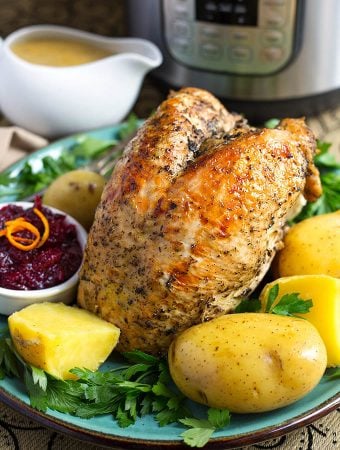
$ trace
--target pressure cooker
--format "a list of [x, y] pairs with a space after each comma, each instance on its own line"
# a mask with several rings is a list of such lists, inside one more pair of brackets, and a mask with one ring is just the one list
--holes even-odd
[[229, 107], [245, 114], [255, 120], [262, 120], [270, 117], [312, 115], [340, 104], [340, 0], [134, 0], [128, 0], [128, 27], [130, 35], [151, 40], [162, 50], [164, 63], [154, 71], [154, 77], [167, 87], [195, 86], [207, 89], [226, 102]]

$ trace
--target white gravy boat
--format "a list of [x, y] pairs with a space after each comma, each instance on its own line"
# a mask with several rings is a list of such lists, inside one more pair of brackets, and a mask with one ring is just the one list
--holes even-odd
[[[162, 61], [162, 54], [154, 44], [144, 39], [128, 38], [111, 38], [65, 27], [50, 25], [39, 25], [23, 28], [12, 33], [0, 43], [0, 109], [10, 122], [47, 137], [54, 137], [111, 125], [119, 122], [130, 112], [136, 100], [146, 73], [160, 65]], [[16, 55], [10, 48], [13, 43], [29, 38], [42, 36], [75, 39], [98, 46], [113, 53], [109, 56], [89, 63], [74, 66], [58, 67], [30, 63]]]

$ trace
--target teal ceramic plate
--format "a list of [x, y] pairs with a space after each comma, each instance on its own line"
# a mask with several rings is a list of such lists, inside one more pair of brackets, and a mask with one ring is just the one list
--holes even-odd
[[[7, 378], [0, 381], [0, 400], [7, 404], [11, 407], [43, 425], [81, 440], [118, 449], [127, 448], [136, 450], [148, 448], [152, 450], [189, 448], [183, 445], [180, 435], [185, 429], [177, 425], [159, 427], [151, 416], [147, 416], [137, 421], [134, 425], [127, 428], [119, 428], [110, 415], [105, 415], [87, 420], [52, 411], [45, 413], [37, 411], [31, 407], [23, 385], [19, 380]], [[280, 436], [297, 428], [308, 424], [325, 415], [340, 406], [340, 380], [329, 381], [326, 374], [317, 387], [307, 396], [290, 406], [268, 413], [248, 415], [233, 415], [231, 425], [223, 430], [216, 432], [205, 448], [210, 449], [222, 449], [233, 448], [252, 444]], [[31, 162], [38, 170], [41, 164], [41, 159], [47, 155], [58, 156], [64, 147], [71, 149], [79, 136], [73, 136], [54, 143], [36, 152], [10, 167], [6, 170], [14, 174], [18, 172], [25, 161]], [[87, 135], [101, 139], [108, 140], [117, 137], [119, 126], [88, 132]], [[111, 358], [105, 366], [109, 368], [115, 365], [115, 361]], [[0, 325], [5, 325], [6, 317], [0, 316]], [[198, 414], [202, 409], [197, 407]], [[3, 199], [8, 202], [13, 199]]]

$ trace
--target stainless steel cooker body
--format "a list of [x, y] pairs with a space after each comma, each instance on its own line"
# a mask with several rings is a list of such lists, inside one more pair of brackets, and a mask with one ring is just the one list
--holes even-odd
[[149, 39], [158, 45], [164, 55], [164, 63], [153, 75], [170, 87], [193, 86], [205, 88], [238, 107], [242, 106], [246, 113], [256, 116], [271, 116], [275, 113], [293, 108], [297, 115], [317, 111], [340, 101], [340, 0], [136, 0], [128, 0], [129, 34]]

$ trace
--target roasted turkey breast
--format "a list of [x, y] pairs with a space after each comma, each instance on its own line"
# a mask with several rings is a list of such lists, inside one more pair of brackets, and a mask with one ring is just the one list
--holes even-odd
[[88, 240], [78, 293], [78, 304], [121, 328], [121, 337], [117, 349], [123, 351], [138, 349], [151, 353], [165, 353], [175, 334], [197, 323], [231, 311], [241, 299], [252, 292], [264, 276], [276, 251], [280, 246], [287, 215], [303, 191], [312, 200], [321, 194], [319, 176], [312, 160], [316, 146], [315, 138], [302, 119], [284, 119], [276, 129], [255, 129], [250, 127], [238, 116], [228, 113], [215, 97], [201, 89], [185, 88], [170, 96], [145, 123], [127, 147], [103, 193]]

